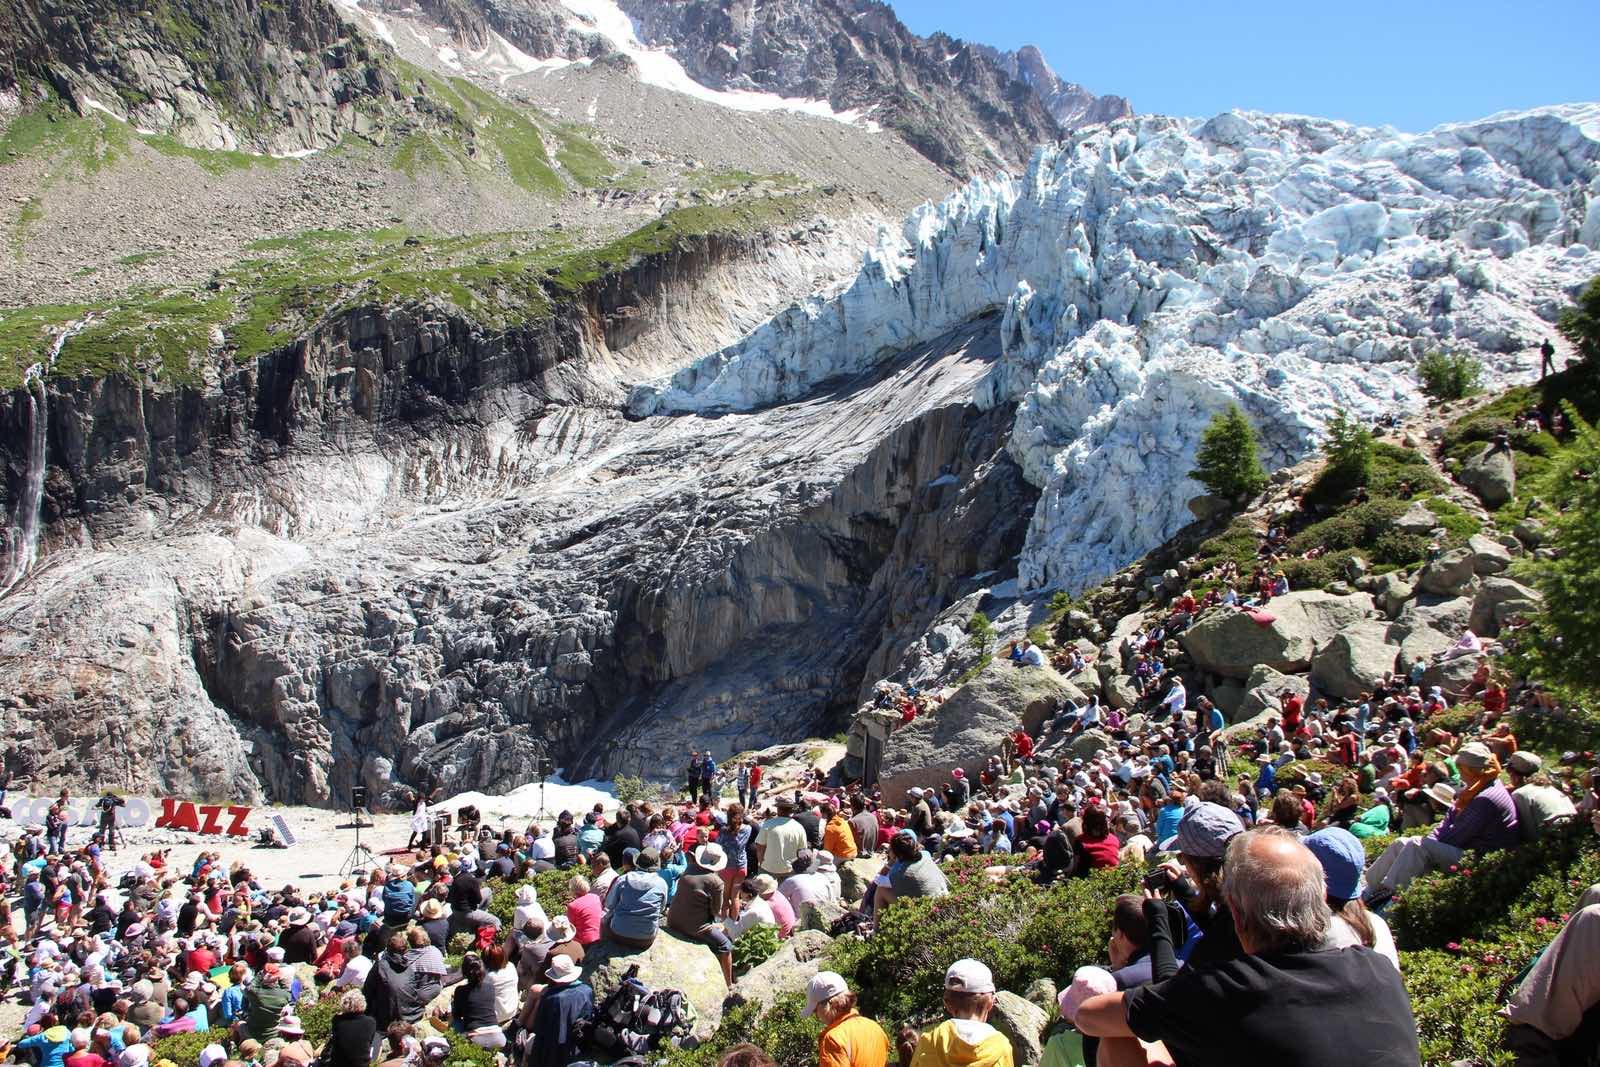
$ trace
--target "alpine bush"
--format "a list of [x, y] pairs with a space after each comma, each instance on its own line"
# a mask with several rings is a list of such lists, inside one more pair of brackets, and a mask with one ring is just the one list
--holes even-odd
[[1417, 374], [1424, 393], [1438, 400], [1456, 400], [1478, 392], [1482, 374], [1482, 363], [1468, 353], [1429, 352], [1418, 361]]
[[780, 946], [777, 928], [766, 924], [759, 924], [741, 934], [733, 943], [733, 966], [736, 973], [741, 974], [764, 962], [775, 954]]

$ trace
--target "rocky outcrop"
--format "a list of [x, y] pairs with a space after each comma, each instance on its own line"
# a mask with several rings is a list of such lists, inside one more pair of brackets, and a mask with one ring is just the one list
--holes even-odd
[[1339, 632], [1313, 656], [1310, 674], [1311, 683], [1325, 694], [1341, 699], [1354, 699], [1364, 692], [1371, 692], [1386, 673], [1395, 670], [1397, 650], [1390, 638], [1389, 625], [1379, 622], [1367, 621], [1352, 624]]
[[1475, 492], [1488, 508], [1497, 508], [1511, 500], [1516, 494], [1516, 474], [1513, 455], [1509, 449], [1496, 449], [1491, 445], [1464, 463], [1458, 475], [1460, 481]]
[[974, 779], [986, 767], [988, 758], [999, 752], [1003, 738], [1020, 727], [1036, 735], [1042, 722], [1053, 713], [1066, 689], [1064, 681], [1051, 667], [1020, 667], [999, 657], [942, 704], [894, 733], [881, 767], [880, 784], [885, 804], [903, 805], [906, 790], [914, 785], [941, 785], [958, 766]]
[[[728, 257], [753, 264], [738, 295], [747, 313], [763, 268], [784, 258], [758, 241], [706, 239], [605, 278], [550, 318], [492, 335], [459, 315], [423, 307], [357, 308], [325, 322], [306, 340], [200, 383], [176, 388], [124, 379], [52, 383], [45, 569], [0, 600], [0, 661], [11, 679], [10, 734], [32, 740], [42, 781], [164, 784], [168, 791], [337, 804], [359, 783], [386, 797], [412, 784], [508, 789], [529, 780], [541, 743], [571, 772], [665, 774], [661, 739], [699, 738], [719, 756], [830, 730], [826, 717], [854, 708], [866, 663], [918, 637], [943, 607], [970, 589], [963, 576], [1007, 565], [1019, 547], [1032, 493], [1002, 449], [1007, 416], [971, 407], [970, 386], [996, 356], [992, 322], [910, 351], [893, 372], [862, 377], [813, 402], [736, 420], [626, 419], [616, 408], [622, 367], [655, 368], [673, 346], [727, 320], [694, 286]], [[14, 480], [26, 462], [21, 397], [0, 397], [0, 463]], [[66, 673], [46, 648], [80, 666]]]
[[[670, 51], [693, 79], [712, 88], [763, 91], [791, 98], [827, 100], [835, 112], [856, 112], [896, 132], [918, 151], [948, 172], [965, 177], [1023, 164], [1037, 143], [1055, 138], [1062, 130], [1043, 96], [996, 60], [996, 53], [939, 35], [924, 39], [909, 31], [887, 5], [869, 0], [769, 0], [760, 4], [729, 4], [713, 0], [662, 3], [657, 0], [619, 0], [644, 43]], [[1115, 118], [1127, 107], [1110, 102], [1098, 108], [1091, 93], [1065, 93], [1083, 110], [1079, 121], [1090, 121], [1090, 111]]]
[[1228, 678], [1245, 679], [1260, 665], [1288, 674], [1309, 669], [1316, 650], [1331, 641], [1342, 629], [1366, 617], [1373, 609], [1372, 598], [1365, 593], [1339, 597], [1315, 589], [1273, 598], [1265, 607], [1265, 613], [1254, 616], [1246, 611], [1217, 610], [1206, 614], [1180, 636], [1180, 643], [1199, 668]]
[[1417, 576], [1416, 587], [1420, 592], [1448, 598], [1470, 596], [1476, 587], [1474, 555], [1468, 548], [1460, 548], [1446, 552], [1424, 566]]
[[709, 947], [699, 942], [687, 940], [663, 927], [648, 950], [626, 948], [606, 939], [590, 945], [586, 950], [582, 969], [583, 979], [593, 987], [597, 1003], [618, 988], [631, 968], [638, 966], [637, 978], [649, 989], [676, 989], [684, 993], [697, 1011], [693, 1034], [699, 1042], [708, 1039], [720, 1025], [727, 989], [719, 962]]
[[1072, 130], [1086, 125], [1109, 122], [1133, 115], [1132, 107], [1125, 98], [1113, 95], [1095, 95], [1080, 85], [1065, 81], [1052, 69], [1042, 52], [1036, 46], [1026, 45], [1013, 52], [1002, 52], [979, 45], [978, 50], [989, 57], [1000, 69], [1038, 94], [1048, 112], [1064, 130]]
[[82, 115], [103, 110], [142, 129], [169, 134], [189, 146], [286, 154], [330, 147], [347, 133], [374, 136], [385, 112], [405, 96], [376, 50], [382, 47], [351, 29], [330, 0], [301, 0], [292, 4], [259, 4], [236, 0], [174, 0], [154, 5], [131, 5], [99, 0], [71, 0], [67, 3], [14, 6], [12, 63], [0, 75], [0, 84], [20, 71], [44, 79]]
[[810, 979], [826, 965], [826, 954], [832, 942], [825, 932], [812, 929], [797, 929], [790, 938], [784, 941], [773, 955], [738, 978], [734, 986], [728, 993], [725, 1007], [730, 1008], [740, 1004], [753, 1003], [767, 1009], [786, 994], [803, 993]]
[[996, 992], [994, 1007], [988, 1022], [1010, 1041], [1015, 1063], [1020, 1067], [1030, 1067], [1039, 1063], [1041, 1058], [1043, 1033], [1050, 1018], [1044, 1010], [1021, 996], [1006, 990]]
[[1468, 624], [1476, 635], [1488, 637], [1496, 637], [1508, 622], [1520, 615], [1530, 615], [1539, 609], [1543, 599], [1539, 592], [1523, 584], [1506, 577], [1493, 576], [1484, 578], [1472, 602]]

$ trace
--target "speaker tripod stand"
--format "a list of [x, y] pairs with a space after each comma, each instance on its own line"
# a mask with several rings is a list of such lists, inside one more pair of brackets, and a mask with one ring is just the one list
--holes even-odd
[[372, 851], [361, 843], [361, 830], [365, 827], [373, 825], [362, 820], [366, 799], [366, 788], [357, 786], [352, 791], [353, 826], [355, 833], [354, 845], [341, 867], [339, 873], [341, 877], [348, 877], [360, 869], [376, 866], [376, 858]]

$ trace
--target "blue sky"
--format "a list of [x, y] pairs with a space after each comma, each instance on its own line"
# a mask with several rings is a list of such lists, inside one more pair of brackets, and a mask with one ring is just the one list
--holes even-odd
[[889, 0], [904, 23], [923, 36], [936, 30], [1005, 49], [1036, 43], [1059, 74], [1095, 92], [1124, 94], [1140, 112], [1208, 116], [1232, 107], [1317, 115], [1417, 131], [1510, 108], [1600, 99], [1600, 64], [1593, 51], [1600, 34], [1600, 0], [1527, 0], [1521, 3], [1479, 0], [1347, 0], [1343, 3], [1246, 0], [1128, 3], [1117, 0]]

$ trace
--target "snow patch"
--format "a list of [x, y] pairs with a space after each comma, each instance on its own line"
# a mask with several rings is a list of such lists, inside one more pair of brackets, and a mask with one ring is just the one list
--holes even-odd
[[835, 112], [826, 100], [781, 97], [775, 94], [740, 90], [716, 90], [696, 82], [669, 52], [645, 46], [637, 37], [632, 21], [613, 0], [562, 0], [563, 5], [577, 17], [571, 25], [580, 32], [596, 32], [609, 40], [613, 47], [635, 62], [641, 82], [680, 93], [733, 110], [747, 112], [788, 111], [853, 124], [858, 116]]
[[511, 78], [543, 71], [547, 72], [572, 65], [571, 61], [561, 58], [539, 60], [524, 52], [496, 32], [491, 31], [488, 42], [483, 50], [468, 54], [474, 65], [486, 73], [496, 77], [503, 84]]
[[973, 396], [981, 406], [1017, 405], [1009, 450], [1041, 493], [1018, 569], [1024, 589], [1083, 589], [1168, 538], [1191, 519], [1185, 504], [1202, 489], [1188, 477], [1201, 431], [1213, 414], [1236, 402], [1256, 424], [1270, 465], [1286, 465], [1309, 455], [1340, 408], [1362, 419], [1421, 409], [1414, 361], [1430, 349], [1471, 351], [1498, 383], [1525, 380], [1536, 365], [1529, 351], [1550, 334], [1558, 311], [1600, 267], [1600, 103], [1512, 113], [1414, 135], [1318, 119], [1232, 112], [1204, 121], [1147, 116], [1089, 130], [1037, 151], [1024, 177], [976, 181], [880, 233], [854, 282], [840, 294], [796, 303], [738, 342], [630, 395], [634, 416], [745, 410], [799, 399], [832, 378], [855, 375], [985, 313], [1001, 314], [1002, 355]]
[[431, 806], [454, 811], [465, 805], [473, 805], [491, 822], [510, 820], [531, 820], [543, 808], [550, 823], [563, 810], [572, 812], [579, 820], [598, 803], [608, 812], [614, 811], [618, 805], [611, 783], [599, 780], [592, 780], [571, 784], [558, 777], [553, 777], [544, 785], [542, 799], [540, 784], [528, 783], [500, 796], [473, 791], [458, 794]]

